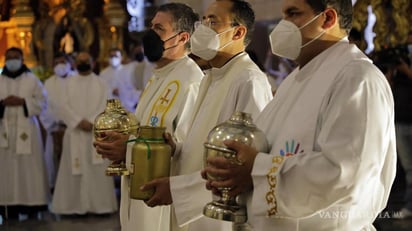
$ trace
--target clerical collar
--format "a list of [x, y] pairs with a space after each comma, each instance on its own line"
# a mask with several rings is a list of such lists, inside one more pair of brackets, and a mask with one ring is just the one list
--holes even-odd
[[1, 74], [13, 79], [16, 78], [25, 72], [30, 72], [30, 68], [29, 70], [25, 64], [23, 64], [21, 68], [17, 71], [15, 72], [11, 72], [6, 68], [8, 67], [4, 67], [4, 68]]
[[165, 78], [175, 67], [180, 66], [179, 64], [180, 64], [187, 61], [188, 57], [187, 56], [183, 56], [182, 58], [175, 60], [174, 60], [166, 65], [160, 68], [155, 68], [153, 71], [153, 75], [154, 73], [155, 78], [161, 78], [161, 77]]

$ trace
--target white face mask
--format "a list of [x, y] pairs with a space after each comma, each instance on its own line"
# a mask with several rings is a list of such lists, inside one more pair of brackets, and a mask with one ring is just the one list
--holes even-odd
[[230, 28], [220, 33], [215, 32], [215, 31], [207, 26], [200, 24], [196, 29], [192, 35], [190, 40], [191, 44], [191, 52], [202, 59], [208, 61], [214, 58], [219, 50], [227, 46], [233, 42], [233, 40], [220, 47], [220, 42], [219, 35], [227, 32], [235, 28]]
[[22, 60], [18, 59], [10, 59], [5, 62], [5, 64], [6, 66], [9, 71], [14, 72], [18, 71], [22, 66]]
[[322, 14], [319, 14], [313, 18], [308, 22], [302, 26], [298, 27], [293, 23], [289, 21], [285, 20], [281, 20], [269, 35], [272, 52], [274, 54], [288, 59], [295, 60], [300, 55], [301, 49], [316, 40], [323, 35], [327, 31], [324, 31], [310, 41], [302, 45], [302, 36], [300, 30], [308, 25], [318, 18]]
[[54, 72], [57, 76], [62, 77], [66, 76], [70, 70], [70, 65], [66, 63], [67, 64], [60, 63], [58, 64], [54, 67]]
[[121, 63], [121, 58], [119, 57], [111, 57], [109, 60], [110, 65], [115, 68], [119, 66]]

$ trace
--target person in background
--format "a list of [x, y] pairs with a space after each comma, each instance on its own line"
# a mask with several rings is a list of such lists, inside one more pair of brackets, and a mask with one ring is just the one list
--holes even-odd
[[374, 54], [374, 60], [376, 64], [386, 76], [391, 85], [394, 97], [395, 107], [395, 125], [396, 129], [397, 151], [400, 165], [403, 169], [405, 174], [405, 186], [404, 201], [401, 209], [395, 214], [399, 215], [394, 217], [400, 219], [412, 218], [412, 146], [411, 142], [412, 136], [412, 109], [412, 70], [410, 67], [409, 53], [406, 45], [384, 49]]
[[40, 127], [37, 117], [46, 107], [46, 92], [41, 82], [27, 67], [24, 63], [23, 53], [21, 49], [12, 47], [6, 50], [5, 57], [5, 66], [0, 77], [0, 185], [0, 213], [4, 219], [18, 219], [19, 213], [23, 214], [27, 214], [31, 217], [37, 217], [37, 211], [47, 210], [47, 205], [49, 201], [49, 190], [46, 169], [43, 154], [44, 153]]
[[134, 75], [134, 71], [128, 68], [121, 63], [123, 59], [121, 50], [117, 48], [111, 48], [109, 51], [109, 58], [108, 60], [109, 66], [103, 69], [99, 75], [106, 83], [108, 87], [108, 98], [115, 98], [119, 99], [125, 109], [131, 112], [133, 112], [137, 103], [139, 99], [140, 93], [133, 84]]
[[273, 95], [277, 92], [276, 91], [285, 78], [296, 68], [296, 64], [292, 61], [286, 58], [275, 55], [271, 52], [270, 48], [269, 48], [266, 55], [265, 65], [267, 74], [269, 78], [269, 82], [271, 83]]
[[[194, 24], [198, 19], [198, 15], [187, 5], [180, 3], [169, 3], [160, 6], [157, 10], [155, 15], [151, 21], [151, 29], [147, 31], [143, 37], [144, 53], [147, 59], [155, 65], [152, 76], [146, 85], [136, 109], [135, 115], [142, 126], [166, 127], [167, 132], [172, 134], [180, 142], [186, 139], [188, 132], [190, 118], [198, 92], [199, 84], [203, 76], [202, 71], [192, 59], [188, 57], [189, 40], [194, 29]], [[122, 230], [127, 231], [164, 231], [171, 230], [170, 220], [171, 216], [171, 206], [165, 206], [153, 208], [147, 206], [143, 201], [131, 199], [129, 195], [130, 177], [122, 176], [120, 217]], [[107, 135], [111, 142], [97, 141], [94, 144], [98, 153], [111, 160], [125, 160], [127, 165], [130, 166], [131, 156], [131, 145], [125, 145], [129, 137], [114, 133], [108, 133]]]
[[132, 61], [128, 63], [125, 65], [129, 70], [132, 74], [132, 82], [135, 88], [139, 93], [139, 96], [142, 93], [150, 77], [152, 76], [155, 65], [147, 60], [148, 59], [144, 56], [143, 45], [141, 41], [139, 41], [132, 49]]
[[64, 215], [83, 215], [88, 213], [99, 214], [106, 214], [116, 212], [118, 207], [116, 198], [113, 178], [105, 175], [104, 172], [109, 162], [96, 153], [93, 147], [93, 137], [92, 129], [94, 120], [98, 114], [104, 111], [107, 98], [107, 86], [97, 75], [92, 72], [93, 66], [93, 60], [89, 53], [85, 52], [80, 52], [76, 58], [76, 68], [79, 74], [72, 77], [67, 81], [65, 90], [61, 117], [64, 123], [67, 127], [63, 140], [63, 149], [51, 206], [51, 212]]
[[73, 74], [70, 57], [66, 54], [60, 52], [54, 55], [53, 66], [54, 74], [45, 81], [44, 85], [47, 92], [47, 109], [42, 112], [39, 118], [44, 128], [46, 129], [47, 133], [45, 148], [45, 157], [48, 173], [48, 177], [50, 189], [53, 191], [61, 155], [62, 149], [62, 144], [64, 132], [66, 128], [66, 124], [62, 121], [61, 108], [64, 104], [63, 103], [66, 96], [64, 94], [66, 90], [67, 81]]
[[396, 173], [396, 148], [394, 118], [394, 103], [390, 86], [382, 73], [358, 47], [349, 43], [347, 36], [351, 28], [352, 12], [352, 0], [283, 0], [281, 6], [283, 18], [270, 34], [271, 47], [274, 54], [296, 61], [298, 66], [281, 84], [272, 102], [268, 104], [256, 120], [256, 124], [266, 135], [269, 145], [269, 150], [259, 153], [251, 147], [235, 141], [226, 141], [225, 146], [236, 151], [238, 160], [243, 164], [237, 165], [221, 157], [210, 157], [201, 175], [205, 178], [208, 173], [224, 181], [207, 181], [206, 186], [218, 194], [217, 188], [224, 187], [230, 188], [229, 195], [235, 196], [241, 193], [249, 192], [248, 221], [253, 230], [315, 230], [320, 231], [375, 230], [373, 222], [386, 205]]
[[399, 59], [399, 62], [393, 74], [392, 85], [395, 103], [395, 123], [396, 127], [397, 149], [400, 163], [404, 170], [405, 174], [405, 183], [406, 185], [404, 197], [404, 203], [398, 214], [400, 219], [412, 218], [412, 142], [412, 98], [412, 70], [410, 67], [410, 61], [407, 56]]

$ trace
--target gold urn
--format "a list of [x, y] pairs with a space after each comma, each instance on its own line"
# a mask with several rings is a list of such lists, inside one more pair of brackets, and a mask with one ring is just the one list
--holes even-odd
[[[264, 152], [268, 151], [268, 144], [264, 133], [255, 126], [252, 119], [251, 114], [240, 112], [234, 112], [230, 119], [214, 127], [209, 133], [207, 138], [207, 142], [204, 143], [204, 165], [208, 165], [206, 161], [208, 157], [222, 156], [231, 160], [237, 164], [242, 164], [237, 158], [236, 152], [226, 147], [222, 142], [226, 140], [233, 140], [244, 143], [253, 147], [257, 150]], [[234, 198], [227, 195], [231, 188], [218, 188], [221, 192], [222, 196], [217, 200], [212, 201], [205, 206], [203, 212], [205, 216], [216, 219], [234, 222], [235, 223], [245, 223], [247, 219], [246, 207], [244, 203], [239, 200], [239, 198]], [[213, 180], [219, 180], [219, 179], [210, 174], [206, 177]]]
[[139, 129], [139, 135], [132, 149], [132, 155], [130, 171], [130, 198], [134, 199], [143, 200], [150, 199], [154, 192], [154, 190], [145, 191], [141, 191], [140, 187], [150, 181], [157, 178], [166, 177], [170, 176], [171, 147], [164, 141], [163, 134], [167, 128], [163, 127], [141, 126]]
[[[131, 113], [127, 112], [121, 105], [120, 101], [117, 99], [108, 99], [107, 101], [105, 110], [101, 113], [95, 118], [93, 128], [95, 139], [99, 141], [110, 141], [108, 135], [107, 137], [107, 132], [117, 132], [123, 134], [132, 135], [136, 136], [139, 124], [136, 117]], [[128, 169], [123, 161], [113, 161], [106, 169], [105, 173], [109, 176], [115, 176], [128, 175], [129, 173]]]

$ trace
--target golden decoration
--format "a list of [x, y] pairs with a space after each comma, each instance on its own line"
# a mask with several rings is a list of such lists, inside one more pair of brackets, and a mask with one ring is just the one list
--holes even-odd
[[408, 13], [412, 11], [412, 5], [409, 0], [359, 0], [354, 4], [353, 24], [353, 28], [360, 31], [364, 31], [368, 22], [368, 6], [372, 7], [372, 12], [375, 14], [376, 20], [373, 30], [375, 34], [374, 42], [375, 52], [388, 47], [395, 47], [406, 43], [408, 35], [412, 30], [410, 29], [412, 20], [412, 14]]
[[267, 181], [269, 186], [269, 190], [266, 194], [266, 201], [268, 205], [269, 209], [267, 211], [267, 215], [269, 216], [273, 216], [277, 214], [277, 201], [276, 197], [275, 190], [277, 183], [277, 174], [279, 165], [282, 163], [285, 157], [283, 156], [276, 156], [272, 158], [272, 164], [275, 164], [274, 165], [269, 171], [267, 175]]
[[20, 140], [21, 138], [24, 142], [28, 137], [28, 135], [24, 132], [20, 135]]
[[76, 168], [80, 168], [80, 162], [79, 158], [75, 158], [75, 159], [74, 167]]

